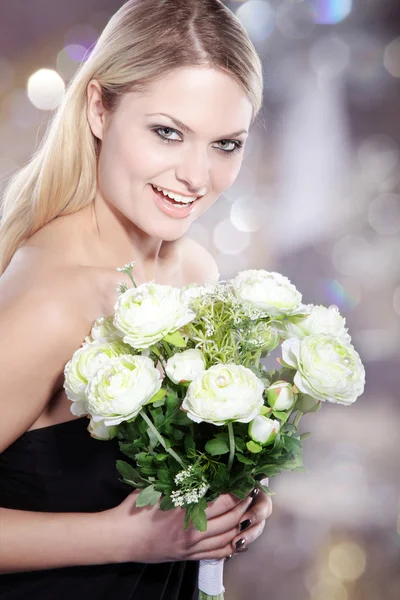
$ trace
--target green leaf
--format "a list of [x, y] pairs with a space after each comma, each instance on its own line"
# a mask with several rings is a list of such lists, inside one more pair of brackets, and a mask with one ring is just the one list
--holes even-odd
[[269, 496], [275, 495], [276, 493], [272, 491], [269, 487], [259, 482], [257, 487], [258, 487], [265, 493]]
[[155, 454], [155, 459], [156, 461], [161, 463], [166, 461], [168, 458], [169, 456], [170, 455], [165, 453]]
[[299, 437], [300, 440], [302, 441], [308, 438], [311, 434], [311, 432], [306, 432], [302, 434]]
[[249, 441], [246, 445], [249, 452], [254, 453], [258, 453], [262, 451], [262, 446], [261, 446], [253, 441]]
[[236, 489], [230, 490], [230, 493], [243, 500], [246, 499], [247, 495], [248, 494], [244, 491], [240, 489], [234, 488]]
[[[137, 448], [131, 443], [124, 443], [120, 442], [119, 445], [121, 452], [133, 460], [136, 460]], [[129, 463], [124, 463], [127, 464]]]
[[191, 433], [186, 433], [184, 439], [184, 448], [187, 455], [189, 451], [191, 449], [195, 449], [195, 443], [193, 437]]
[[194, 526], [198, 531], [203, 532], [207, 531], [207, 517], [205, 511], [197, 505], [194, 505], [191, 512], [191, 518]]
[[125, 479], [133, 481], [137, 479], [140, 479], [140, 475], [138, 471], [131, 466], [130, 464], [126, 462], [121, 460], [117, 460], [116, 463], [116, 467], [121, 476]]
[[272, 412], [275, 417], [280, 420], [284, 422], [286, 422], [288, 418], [288, 416], [286, 412], [282, 411], [277, 411], [273, 410]]
[[136, 500], [136, 507], [143, 507], [149, 505], [155, 505], [161, 497], [161, 492], [159, 492], [154, 489], [154, 485], [150, 485], [142, 490]]
[[213, 438], [206, 443], [205, 448], [206, 451], [213, 456], [225, 454], [229, 452], [229, 445], [224, 440], [220, 439]]
[[308, 395], [304, 394], [300, 394], [298, 399], [295, 405], [295, 409], [305, 414], [307, 413], [314, 412], [318, 411], [320, 409], [322, 402], [315, 399]]
[[189, 529], [191, 517], [192, 507], [191, 507], [186, 508], [186, 509], [184, 521], [184, 529], [187, 530]]
[[155, 402], [157, 402], [163, 399], [167, 393], [168, 392], [164, 389], [162, 388], [158, 390], [158, 392], [151, 397], [146, 404], [151, 404]]
[[247, 465], [253, 465], [254, 463], [255, 462], [251, 459], [245, 456], [240, 453], [236, 453], [236, 456], [239, 462], [240, 462]]
[[161, 501], [160, 506], [159, 508], [164, 511], [174, 509], [175, 507], [170, 497], [168, 496], [164, 496]]
[[182, 348], [187, 346], [186, 342], [182, 336], [179, 332], [180, 331], [175, 331], [174, 333], [170, 333], [166, 335], [163, 339], [167, 342], [177, 347], [178, 347]]

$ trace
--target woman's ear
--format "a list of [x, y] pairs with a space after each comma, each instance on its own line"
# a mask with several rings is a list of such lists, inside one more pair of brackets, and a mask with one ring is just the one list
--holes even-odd
[[87, 118], [93, 135], [101, 141], [103, 138], [103, 133], [105, 122], [106, 109], [104, 107], [102, 103], [102, 96], [101, 87], [97, 80], [93, 79], [89, 83], [87, 87]]

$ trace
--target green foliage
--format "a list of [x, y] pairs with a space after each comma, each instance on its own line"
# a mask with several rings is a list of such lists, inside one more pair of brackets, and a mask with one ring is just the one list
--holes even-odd
[[211, 454], [212, 456], [225, 454], [229, 452], [229, 446], [227, 442], [222, 439], [213, 438], [207, 442], [205, 446], [205, 450]]
[[143, 489], [139, 495], [136, 500], [136, 507], [143, 507], [149, 505], [155, 505], [161, 497], [161, 492], [155, 490], [154, 485], [150, 485]]

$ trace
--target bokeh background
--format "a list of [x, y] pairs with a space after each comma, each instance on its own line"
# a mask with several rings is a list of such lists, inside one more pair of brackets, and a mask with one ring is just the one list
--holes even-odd
[[[400, 519], [399, 515], [400, 449], [399, 435], [400, 299], [400, 1], [394, 0], [237, 0], [226, 2], [247, 29], [263, 61], [265, 81], [264, 105], [247, 143], [243, 166], [236, 182], [208, 213], [193, 225], [190, 233], [215, 255], [223, 279], [246, 267], [281, 271], [303, 292], [303, 301], [338, 306], [346, 318], [354, 343], [366, 365], [367, 383], [364, 396], [351, 407], [326, 405], [317, 413], [303, 417], [301, 429], [314, 432], [304, 445], [307, 474], [287, 473], [270, 482], [275, 492], [274, 511], [261, 538], [245, 553], [226, 563], [225, 583], [228, 600], [398, 600], [400, 596]], [[110, 16], [124, 3], [119, 0], [0, 0], [0, 194], [10, 176], [30, 158], [68, 81], [95, 42]]]

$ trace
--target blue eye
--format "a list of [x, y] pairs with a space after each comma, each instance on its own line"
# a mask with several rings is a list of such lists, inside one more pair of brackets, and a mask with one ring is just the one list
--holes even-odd
[[[170, 127], [164, 127], [160, 126], [153, 129], [152, 130], [161, 140], [168, 143], [171, 142], [175, 142], [180, 141], [177, 139], [172, 139], [167, 136], [173, 133], [180, 135], [176, 130]], [[218, 150], [226, 155], [232, 154], [240, 150], [243, 146], [243, 142], [236, 140], [222, 140], [218, 143], [228, 144], [234, 146], [229, 149], [222, 148], [217, 148]], [[163, 131], [165, 133], [159, 133]]]

